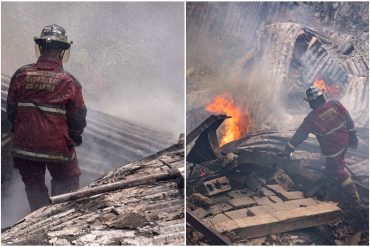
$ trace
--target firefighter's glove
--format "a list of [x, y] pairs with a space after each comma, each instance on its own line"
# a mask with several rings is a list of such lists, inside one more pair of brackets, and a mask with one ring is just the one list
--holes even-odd
[[350, 131], [349, 134], [349, 148], [354, 149], [356, 149], [358, 146], [358, 139], [356, 133], [356, 131], [354, 130], [352, 131]]
[[69, 131], [69, 135], [72, 140], [74, 141], [75, 145], [76, 146], [80, 146], [82, 143], [82, 135], [80, 133], [72, 132], [74, 131]]

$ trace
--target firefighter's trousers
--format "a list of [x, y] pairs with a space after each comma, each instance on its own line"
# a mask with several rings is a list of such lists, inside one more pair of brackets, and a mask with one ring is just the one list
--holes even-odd
[[48, 162], [40, 161], [34, 161], [17, 158], [13, 159], [15, 168], [18, 168], [25, 186], [25, 189], [30, 207], [32, 211], [49, 204], [49, 197], [48, 190], [45, 184], [45, 173], [47, 168], [52, 178], [51, 183], [51, 195], [53, 196], [70, 192], [79, 188], [79, 181], [80, 171], [77, 160], [73, 160], [67, 163]]

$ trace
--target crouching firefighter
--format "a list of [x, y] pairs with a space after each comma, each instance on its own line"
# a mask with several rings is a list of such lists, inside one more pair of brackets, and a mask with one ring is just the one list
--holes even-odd
[[309, 87], [306, 91], [306, 98], [312, 110], [306, 117], [293, 136], [286, 145], [284, 154], [288, 156], [294, 151], [297, 146], [307, 139], [310, 132], [315, 135], [320, 145], [322, 154], [326, 159], [326, 164], [325, 169], [326, 175], [338, 182], [345, 191], [351, 195], [358, 202], [360, 202], [360, 198], [355, 184], [350, 177], [345, 171], [345, 161], [344, 157], [348, 147], [356, 149], [358, 144], [354, 123], [350, 115], [343, 105], [339, 101], [335, 100], [327, 102], [322, 92], [317, 87]]
[[48, 190], [45, 184], [45, 172], [47, 167], [51, 175], [51, 196], [62, 194], [79, 188], [79, 182], [80, 170], [77, 161], [75, 147], [82, 143], [82, 133], [86, 125], [86, 116], [87, 110], [83, 100], [81, 84], [73, 76], [63, 69], [63, 63], [68, 61], [72, 41], [69, 42], [64, 27], [54, 24], [44, 27], [40, 36], [34, 38], [36, 51], [37, 62], [22, 67], [15, 72], [10, 81], [7, 103], [7, 110], [8, 118], [12, 124], [13, 140], [13, 159], [15, 168], [19, 169], [24, 184], [30, 207], [32, 211], [49, 204], [49, 197]]

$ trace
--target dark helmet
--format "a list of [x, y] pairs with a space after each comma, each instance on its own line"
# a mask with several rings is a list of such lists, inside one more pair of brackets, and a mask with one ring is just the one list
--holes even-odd
[[322, 91], [318, 88], [314, 86], [310, 86], [306, 91], [306, 98], [304, 98], [309, 104], [311, 108], [311, 109], [315, 109], [326, 102], [326, 100]]
[[306, 91], [306, 96], [305, 100], [307, 101], [311, 101], [316, 100], [319, 96], [323, 95], [322, 91], [318, 88], [314, 86], [310, 86]]
[[51, 24], [53, 25], [47, 25], [47, 26], [43, 28], [39, 37], [34, 37], [34, 39], [35, 43], [42, 47], [45, 46], [53, 47], [63, 49], [61, 50], [66, 50], [70, 48], [70, 47], [73, 42], [72, 41], [68, 42], [68, 38], [66, 34], [66, 32], [64, 28], [55, 24]]

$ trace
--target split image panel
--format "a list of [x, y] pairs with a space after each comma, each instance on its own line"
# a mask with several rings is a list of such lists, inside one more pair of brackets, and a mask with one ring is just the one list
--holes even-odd
[[368, 243], [368, 156], [369, 152], [368, 125], [369, 114], [368, 101], [368, 3], [338, 2], [323, 3], [315, 2], [188, 2], [186, 6], [186, 132], [186, 160], [187, 176], [186, 199], [187, 245], [318, 245], [352, 244], [361, 245]]
[[338, 245], [368, 245], [368, 202], [369, 146], [368, 131], [369, 113], [368, 2], [177, 2], [1, 2], [2, 157], [1, 202], [2, 244], [7, 245]]
[[184, 2], [1, 2], [2, 142], [2, 164], [1, 243], [7, 245], [180, 245], [185, 243], [183, 176], [184, 172], [184, 150], [183, 146], [184, 116]]

